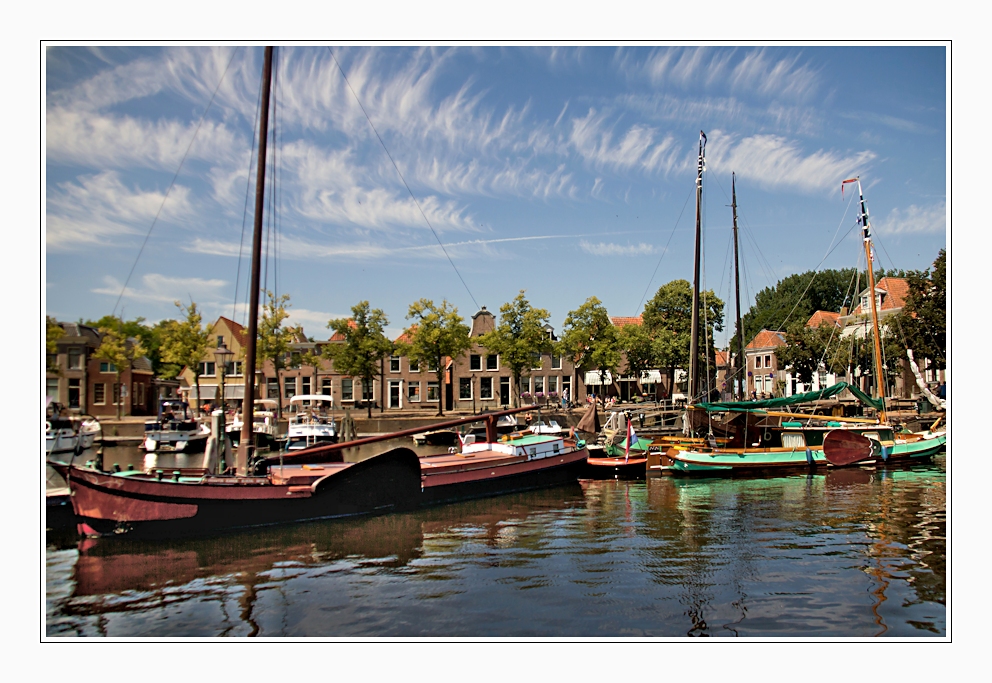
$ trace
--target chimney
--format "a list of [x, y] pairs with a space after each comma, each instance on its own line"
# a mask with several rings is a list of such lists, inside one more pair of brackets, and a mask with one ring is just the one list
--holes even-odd
[[849, 312], [847, 306], [842, 306], [840, 310], [840, 316], [843, 317], [847, 316]]

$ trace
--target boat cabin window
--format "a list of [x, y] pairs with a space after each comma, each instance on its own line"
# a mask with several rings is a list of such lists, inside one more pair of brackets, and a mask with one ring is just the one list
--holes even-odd
[[867, 438], [877, 441], [880, 441], [879, 434], [876, 432], [866, 432], [862, 433], [862, 435]]
[[787, 432], [782, 434], [782, 444], [784, 448], [800, 449], [804, 449], [806, 446], [804, 435], [800, 433]]

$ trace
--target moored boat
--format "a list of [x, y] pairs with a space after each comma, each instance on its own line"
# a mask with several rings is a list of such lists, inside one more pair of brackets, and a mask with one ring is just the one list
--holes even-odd
[[87, 416], [66, 416], [63, 408], [59, 403], [49, 402], [46, 411], [46, 445], [45, 450], [46, 456], [61, 455], [69, 453], [78, 455], [85, 450], [94, 446], [102, 431], [101, 425], [95, 417]]
[[193, 415], [188, 403], [174, 399], [164, 399], [159, 402], [157, 419], [145, 421], [142, 448], [149, 453], [170, 451], [188, 453], [204, 452], [210, 432], [209, 427], [198, 422]]
[[[333, 415], [323, 409], [323, 404], [333, 407], [333, 400], [330, 396], [322, 395], [295, 395], [290, 400], [291, 407], [296, 409], [295, 414], [291, 416], [288, 427], [286, 451], [293, 451], [300, 450], [316, 445], [323, 444], [336, 443], [339, 438], [337, 427]], [[309, 402], [309, 406], [303, 405]]]

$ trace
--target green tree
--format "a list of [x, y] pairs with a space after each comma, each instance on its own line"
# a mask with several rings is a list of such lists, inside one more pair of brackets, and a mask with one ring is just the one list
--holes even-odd
[[277, 419], [281, 419], [281, 410], [284, 397], [280, 372], [285, 366], [295, 328], [282, 326], [288, 315], [290, 295], [284, 294], [277, 298], [271, 291], [265, 290], [267, 300], [263, 305], [262, 315], [258, 323], [258, 333], [256, 345], [256, 369], [262, 369], [266, 360], [272, 361], [276, 375], [278, 396]]
[[796, 321], [785, 331], [786, 345], [776, 348], [776, 354], [780, 367], [787, 368], [803, 383], [808, 384], [812, 382], [813, 377], [818, 371], [827, 352], [828, 346], [832, 339], [836, 341], [838, 335], [836, 329], [829, 325], [822, 325], [818, 327], [807, 327], [803, 321]]
[[115, 374], [115, 390], [117, 409], [117, 419], [121, 418], [124, 399], [124, 391], [121, 385], [121, 377], [124, 367], [131, 369], [134, 359], [143, 355], [145, 351], [140, 341], [134, 337], [125, 337], [118, 328], [104, 327], [98, 330], [101, 336], [101, 344], [94, 353], [94, 357], [107, 361], [113, 365]]
[[203, 327], [201, 314], [195, 302], [191, 301], [188, 307], [179, 301], [173, 302], [182, 315], [182, 320], [169, 320], [160, 325], [160, 351], [162, 359], [166, 362], [180, 367], [187, 367], [193, 372], [197, 398], [197, 408], [199, 412], [203, 404], [199, 381], [203, 369], [202, 362], [209, 348], [212, 326]]
[[938, 370], [946, 368], [946, 249], [941, 249], [931, 268], [924, 271], [911, 271], [907, 276], [909, 291], [905, 304], [897, 320], [897, 326], [905, 337], [906, 347], [913, 349], [915, 357], [926, 359], [926, 368]]
[[[145, 318], [141, 317], [126, 321], [108, 314], [95, 321], [88, 321], [84, 324], [97, 328], [113, 328], [126, 337], [134, 337], [140, 340], [145, 350], [145, 356], [151, 361], [152, 369], [156, 376], [174, 377], [182, 368], [174, 366], [163, 368], [164, 364], [161, 348], [165, 326], [163, 321], [153, 326], [145, 325]], [[171, 372], [174, 367], [176, 372]]]
[[46, 368], [48, 372], [59, 372], [56, 359], [58, 351], [57, 341], [64, 336], [65, 332], [64, 330], [53, 317], [46, 316]]
[[[384, 333], [385, 327], [390, 323], [382, 309], [371, 309], [369, 301], [362, 301], [352, 307], [352, 318], [333, 319], [328, 322], [328, 327], [343, 336], [345, 340], [343, 344], [330, 344], [324, 347], [324, 355], [333, 362], [335, 371], [348, 376], [361, 378], [364, 390], [372, 387], [374, 378], [379, 374], [381, 362], [384, 356], [392, 352], [393, 344]], [[371, 416], [372, 400], [366, 403], [369, 419]]]
[[605, 386], [607, 373], [614, 375], [621, 359], [617, 329], [611, 322], [606, 308], [597, 297], [591, 296], [579, 308], [569, 312], [566, 317], [559, 346], [562, 354], [572, 360], [575, 370], [575, 386], [578, 386], [578, 375], [594, 369], [599, 371], [601, 386]]
[[405, 335], [410, 341], [401, 345], [399, 351], [424, 367], [433, 368], [436, 373], [439, 396], [438, 416], [443, 416], [445, 357], [456, 358], [471, 347], [470, 330], [457, 313], [457, 309], [444, 300], [441, 306], [436, 306], [432, 300], [423, 298], [410, 305], [406, 318], [414, 322], [405, 331]]
[[620, 349], [626, 356], [627, 364], [627, 373], [634, 376], [637, 381], [638, 390], [640, 391], [640, 378], [643, 373], [657, 366], [657, 357], [653, 340], [645, 324], [629, 324], [619, 328], [618, 342]]
[[479, 337], [478, 341], [489, 351], [499, 355], [502, 365], [510, 369], [513, 380], [513, 406], [519, 406], [520, 379], [524, 371], [533, 367], [535, 354], [550, 353], [553, 349], [553, 344], [545, 328], [551, 316], [546, 309], [533, 308], [525, 296], [525, 290], [521, 290], [514, 300], [501, 305], [499, 324], [491, 331]]
[[[658, 363], [668, 370], [670, 396], [674, 391], [675, 368], [687, 368], [690, 362], [692, 306], [692, 286], [688, 281], [681, 279], [672, 281], [661, 287], [646, 305], [642, 317], [643, 322], [654, 340], [654, 349]], [[712, 342], [714, 333], [723, 329], [724, 303], [711, 290], [700, 291], [700, 329], [705, 336], [699, 344], [700, 368], [710, 367], [709, 385], [715, 381], [715, 348]]]
[[[312, 393], [316, 394], [320, 393], [320, 388], [318, 384], [318, 374], [324, 357], [322, 353], [317, 351], [316, 346], [300, 354], [300, 359], [301, 365], [313, 368], [313, 376]], [[297, 326], [297, 333], [302, 337], [303, 333], [302, 326]], [[311, 337], [308, 341], [312, 342], [314, 341]]]

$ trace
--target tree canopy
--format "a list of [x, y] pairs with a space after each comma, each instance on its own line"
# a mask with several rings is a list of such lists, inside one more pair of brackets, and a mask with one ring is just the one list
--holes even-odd
[[120, 378], [125, 367], [130, 368], [134, 359], [145, 355], [145, 350], [140, 341], [134, 337], [128, 338], [117, 327], [103, 327], [98, 330], [101, 336], [101, 344], [94, 353], [94, 357], [111, 362], [115, 369], [115, 395], [117, 407], [117, 419], [121, 418], [122, 407], [124, 403], [124, 392], [121, 385]]
[[211, 325], [204, 328], [201, 314], [196, 303], [192, 301], [188, 307], [179, 301], [174, 301], [182, 316], [182, 320], [166, 320], [158, 327], [161, 331], [160, 351], [162, 360], [180, 367], [186, 366], [194, 375], [194, 382], [196, 389], [198, 410], [203, 403], [201, 396], [199, 381], [202, 371], [201, 364], [210, 346]]
[[911, 271], [906, 276], [909, 286], [909, 291], [904, 308], [899, 317], [898, 324], [905, 338], [907, 347], [913, 349], [915, 357], [926, 359], [928, 369], [946, 369], [946, 249], [941, 249], [931, 268], [924, 271]]
[[606, 308], [597, 297], [591, 296], [579, 308], [569, 312], [566, 317], [559, 346], [562, 354], [573, 361], [576, 372], [584, 372], [596, 369], [600, 373], [601, 382], [605, 382], [606, 373], [614, 375], [621, 360], [621, 355], [617, 328], [612, 324]]
[[510, 302], [503, 304], [500, 309], [499, 323], [493, 330], [481, 336], [478, 340], [487, 350], [498, 355], [503, 366], [509, 368], [513, 377], [513, 404], [517, 406], [521, 374], [534, 365], [534, 355], [552, 352], [553, 344], [545, 328], [551, 316], [546, 309], [533, 308], [525, 296], [525, 290], [520, 290], [519, 294]]
[[469, 328], [458, 314], [457, 309], [444, 300], [440, 306], [436, 306], [432, 300], [423, 298], [410, 305], [406, 319], [414, 321], [405, 331], [405, 336], [409, 341], [401, 345], [402, 352], [423, 367], [435, 368], [439, 397], [438, 416], [443, 415], [444, 393], [444, 357], [454, 358], [465, 352], [471, 345]]
[[[336, 372], [353, 377], [360, 377], [364, 387], [371, 387], [375, 376], [379, 374], [380, 364], [384, 356], [392, 352], [393, 344], [384, 333], [385, 327], [390, 323], [382, 309], [372, 309], [368, 301], [362, 301], [352, 307], [352, 317], [329, 320], [328, 327], [345, 338], [344, 344], [329, 344], [324, 347], [324, 355], [332, 361]], [[372, 402], [366, 404], [370, 418]]]
[[281, 417], [283, 393], [282, 384], [279, 371], [285, 367], [285, 359], [290, 350], [290, 342], [293, 336], [294, 328], [282, 325], [289, 315], [286, 310], [289, 306], [290, 295], [286, 294], [276, 297], [271, 291], [265, 290], [266, 301], [263, 305], [262, 314], [258, 322], [258, 332], [256, 346], [256, 369], [262, 368], [266, 360], [272, 361], [276, 375], [278, 391], [280, 399], [277, 406], [277, 419]]
[[58, 350], [57, 342], [66, 333], [53, 317], [46, 316], [46, 367], [49, 372], [58, 372], [58, 367], [54, 360], [48, 357], [57, 355]]

